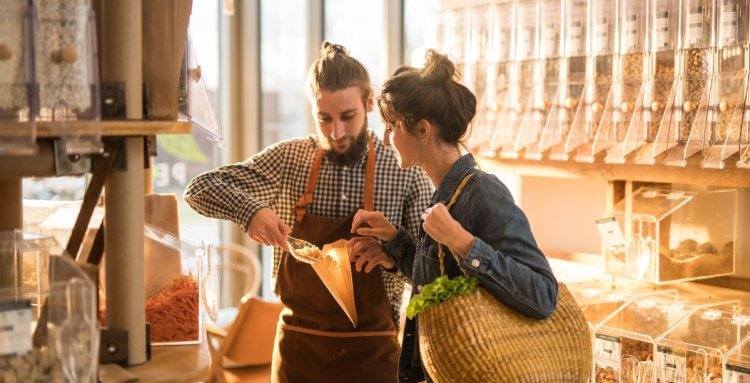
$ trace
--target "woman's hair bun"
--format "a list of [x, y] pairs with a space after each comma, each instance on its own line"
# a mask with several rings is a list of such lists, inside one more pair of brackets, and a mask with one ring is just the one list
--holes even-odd
[[441, 84], [453, 80], [456, 73], [456, 69], [453, 63], [444, 55], [433, 49], [429, 49], [426, 54], [426, 58], [424, 68], [420, 71], [420, 76], [427, 84]]

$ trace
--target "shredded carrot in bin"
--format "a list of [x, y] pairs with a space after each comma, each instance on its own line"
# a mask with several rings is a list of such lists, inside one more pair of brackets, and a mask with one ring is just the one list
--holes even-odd
[[[192, 276], [181, 276], [176, 278], [160, 292], [146, 299], [146, 320], [151, 326], [151, 342], [172, 342], [197, 340], [199, 329], [199, 295], [197, 283]], [[103, 308], [99, 312], [102, 324], [106, 325]]]

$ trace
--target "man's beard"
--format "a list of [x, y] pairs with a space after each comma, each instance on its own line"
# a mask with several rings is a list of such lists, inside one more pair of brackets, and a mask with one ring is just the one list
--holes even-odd
[[367, 123], [366, 120], [359, 134], [351, 142], [346, 152], [342, 153], [338, 153], [334, 148], [334, 140], [329, 137], [323, 137], [325, 140], [323, 147], [325, 152], [326, 158], [335, 165], [344, 166], [352, 166], [357, 163], [362, 156], [367, 145], [368, 135]]

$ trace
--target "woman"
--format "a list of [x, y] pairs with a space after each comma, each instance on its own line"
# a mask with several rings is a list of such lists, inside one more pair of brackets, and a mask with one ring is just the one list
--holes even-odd
[[[477, 278], [485, 289], [506, 305], [530, 317], [547, 319], [555, 309], [557, 298], [557, 282], [545, 257], [537, 246], [524, 213], [514, 203], [508, 190], [495, 176], [479, 170], [471, 154], [462, 155], [459, 146], [475, 113], [476, 99], [469, 89], [457, 82], [455, 65], [446, 57], [434, 51], [429, 51], [424, 69], [401, 67], [385, 84], [377, 102], [386, 125], [385, 142], [396, 149], [401, 167], [419, 166], [426, 172], [436, 189], [429, 207], [422, 216], [423, 222], [420, 238], [414, 239], [402, 228], [394, 226], [379, 212], [358, 211], [353, 221], [352, 231], [363, 236], [350, 240], [352, 260], [357, 270], [365, 266], [365, 272], [380, 264], [386, 269], [396, 268], [411, 280], [415, 293], [442, 274], [438, 254], [438, 244], [446, 248], [444, 272], [450, 279], [466, 273]], [[417, 382], [426, 379], [420, 356], [416, 320], [409, 320], [406, 325], [399, 364], [399, 378], [401, 382]], [[454, 205], [448, 210], [444, 205], [467, 176], [472, 176], [465, 183]]]

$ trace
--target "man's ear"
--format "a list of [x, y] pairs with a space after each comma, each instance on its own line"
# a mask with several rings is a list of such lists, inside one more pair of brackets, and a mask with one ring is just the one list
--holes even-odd
[[373, 111], [373, 104], [374, 104], [372, 92], [370, 92], [370, 94], [366, 97], [365, 102], [365, 108], [367, 113], [369, 113]]

